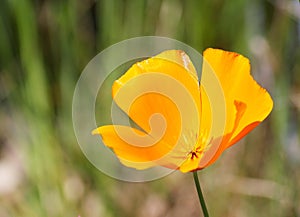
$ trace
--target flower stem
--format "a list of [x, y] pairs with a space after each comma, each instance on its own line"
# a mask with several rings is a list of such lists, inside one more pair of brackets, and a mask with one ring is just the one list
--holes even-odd
[[202, 209], [204, 216], [205, 217], [209, 217], [209, 216], [206, 206], [202, 191], [200, 185], [200, 183], [198, 177], [197, 171], [194, 171], [193, 174], [194, 179], [197, 190], [198, 195], [199, 199]]

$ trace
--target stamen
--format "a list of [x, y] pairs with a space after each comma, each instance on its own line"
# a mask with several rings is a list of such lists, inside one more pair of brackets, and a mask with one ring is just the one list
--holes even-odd
[[191, 152], [191, 158], [193, 161], [194, 157], [198, 158], [198, 156], [196, 152]]
[[196, 141], [192, 150], [193, 151], [189, 151], [188, 156], [191, 160], [193, 160], [202, 156], [203, 152], [207, 151], [213, 139], [214, 138], [211, 138], [209, 139], [206, 132], [202, 132], [199, 136], [198, 133], [194, 134], [196, 137]]

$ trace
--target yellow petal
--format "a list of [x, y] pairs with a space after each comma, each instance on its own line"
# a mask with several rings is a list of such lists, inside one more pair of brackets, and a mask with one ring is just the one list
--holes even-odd
[[202, 155], [197, 157], [191, 158], [193, 157], [189, 156], [188, 157], [180, 166], [180, 168], [179, 168], [181, 172], [186, 173], [186, 172], [190, 172], [194, 171], [198, 169], [199, 165]]
[[201, 169], [208, 166], [217, 160], [223, 152], [228, 146], [228, 143], [229, 145], [233, 134], [239, 125], [241, 119], [246, 109], [246, 104], [236, 101], [234, 102], [235, 108], [235, 119], [233, 128], [230, 133], [227, 133], [219, 137], [212, 137], [210, 147], [204, 154], [204, 155], [199, 164], [198, 169]]
[[[157, 127], [160, 128], [165, 127], [164, 131], [165, 133], [164, 137], [165, 143], [174, 146], [181, 140], [184, 133], [195, 138], [199, 128], [199, 121], [200, 99], [199, 84], [192, 64], [186, 55], [181, 51], [169, 51], [159, 54], [164, 57], [157, 56], [143, 61], [133, 65], [123, 76], [114, 83], [113, 88], [113, 98], [117, 105], [142, 129], [149, 134], [153, 134]], [[150, 124], [156, 121], [151, 121], [154, 114], [160, 114], [154, 117], [164, 119], [164, 125], [156, 125]], [[186, 151], [192, 148], [195, 141], [191, 141], [190, 147], [183, 147]], [[162, 130], [157, 131], [162, 132]]]
[[[170, 50], [161, 53], [154, 57], [135, 64], [120, 78], [114, 82], [113, 89], [113, 98], [121, 109], [126, 110], [128, 101], [124, 102], [126, 100], [116, 96], [121, 87], [125, 86], [126, 83], [128, 88], [122, 90], [129, 92], [128, 95], [130, 95], [130, 91], [134, 91], [134, 93], [142, 93], [148, 90], [155, 90], [163, 92], [162, 90], [171, 91], [180, 94], [177, 85], [173, 86], [175, 82], [169, 81], [171, 82], [166, 81], [165, 77], [160, 79], [154, 76], [151, 80], [151, 76], [144, 77], [145, 79], [138, 76], [153, 73], [160, 73], [175, 80], [185, 88], [193, 99], [194, 103], [198, 110], [200, 110], [200, 96], [198, 78], [194, 67], [188, 56], [183, 51], [177, 50]], [[141, 111], [132, 107], [132, 113], [128, 115], [138, 124], [138, 122], [147, 123], [143, 117], [141, 121], [139, 117], [134, 117]], [[148, 126], [139, 126], [147, 131]], [[157, 106], [164, 107], [164, 105], [157, 102]], [[142, 78], [134, 81], [134, 78]], [[144, 115], [147, 119], [150, 116]], [[127, 84], [131, 80], [130, 86]], [[144, 108], [148, 106], [142, 105]], [[150, 103], [144, 102], [148, 105]]]
[[191, 73], [192, 76], [197, 80], [198, 80], [198, 76], [195, 68], [193, 64], [188, 55], [184, 52], [180, 50], [167, 50], [155, 56], [155, 58], [159, 58], [171, 61], [177, 63], [182, 66]]
[[[212, 68], [218, 78], [223, 91], [226, 104], [226, 124], [224, 132], [228, 141], [222, 143], [217, 152], [216, 157], [213, 158], [209, 164], [216, 160], [216, 159], [224, 149], [232, 145], [244, 136], [268, 116], [272, 109], [273, 105], [273, 101], [267, 91], [257, 84], [257, 83], [250, 74], [250, 65], [249, 60], [241, 55], [231, 52], [224, 51], [222, 50], [209, 48], [204, 53], [204, 58], [208, 64], [204, 64], [202, 73], [201, 84], [209, 85], [209, 80], [206, 75], [210, 67]], [[236, 102], [242, 103], [237, 106]]]
[[[174, 160], [171, 159], [168, 154], [170, 153], [172, 147], [166, 144], [162, 144], [165, 142], [163, 140], [156, 142], [154, 138], [143, 132], [126, 126], [112, 125], [104, 126], [98, 128], [93, 131], [93, 134], [100, 134], [103, 142], [107, 147], [112, 148], [114, 152], [122, 163], [126, 166], [138, 169], [146, 169], [153, 166], [162, 165], [176, 169], [176, 159]], [[144, 144], [150, 144], [150, 143], [154, 145], [148, 146]], [[174, 162], [174, 164], [171, 163]]]
[[[107, 126], [101, 127], [96, 130], [102, 137], [104, 144], [112, 148], [118, 157], [124, 165], [140, 169], [146, 168], [153, 165], [153, 161], [157, 165], [161, 165], [172, 168], [178, 168], [193, 147], [195, 142], [199, 127], [199, 121], [200, 99], [199, 85], [195, 69], [188, 57], [181, 51], [167, 51], [157, 56], [135, 64], [120, 78], [113, 84], [113, 98], [116, 103], [141, 129], [136, 135], [137, 130], [124, 126]], [[138, 135], [143, 134], [142, 139]]]

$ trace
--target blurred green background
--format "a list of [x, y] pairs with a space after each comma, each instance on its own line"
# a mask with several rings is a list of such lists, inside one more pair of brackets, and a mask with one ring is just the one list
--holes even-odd
[[260, 216], [285, 217], [300, 216], [300, 139], [299, 134], [300, 112], [300, 9], [298, 0], [281, 0], [273, 1], [251, 0], [222, 1], [218, 0], [103, 0], [93, 1], [1, 0], [0, 5], [0, 182], [0, 217], [78, 217], [112, 217], [116, 216], [129, 217], [193, 217], [202, 216], [191, 174], [182, 174], [178, 172], [159, 180], [146, 183], [129, 183], [117, 181], [101, 173], [85, 158], [78, 145], [72, 128], [72, 97], [76, 82], [85, 66], [94, 56], [107, 47], [122, 40], [136, 36], [153, 35], [170, 37], [186, 43], [201, 52], [208, 47], [215, 47], [240, 53], [251, 59], [253, 76], [271, 93], [275, 103], [273, 111], [266, 121], [259, 126], [238, 144], [226, 151], [216, 163], [199, 173], [209, 211], [212, 217], [247, 217]]

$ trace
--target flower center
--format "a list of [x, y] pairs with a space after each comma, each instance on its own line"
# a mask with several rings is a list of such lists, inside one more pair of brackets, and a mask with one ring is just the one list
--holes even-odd
[[191, 160], [193, 160], [202, 156], [205, 151], [209, 148], [213, 138], [210, 139], [210, 141], [205, 133], [201, 133], [199, 137], [197, 135], [197, 141], [195, 145], [193, 150], [188, 153], [188, 158], [189, 156]]

